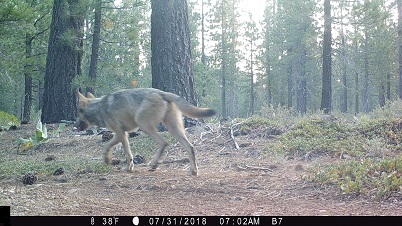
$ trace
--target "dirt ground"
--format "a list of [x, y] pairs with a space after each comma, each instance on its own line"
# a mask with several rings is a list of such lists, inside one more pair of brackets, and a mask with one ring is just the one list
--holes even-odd
[[[228, 132], [216, 126], [209, 132], [192, 132], [188, 137], [195, 147], [199, 170], [199, 176], [187, 176], [188, 163], [179, 160], [188, 156], [178, 143], [169, 144], [166, 162], [155, 171], [148, 171], [149, 167], [145, 164], [137, 165], [134, 173], [125, 172], [123, 163], [113, 167], [112, 173], [102, 174], [89, 172], [85, 173], [67, 172], [57, 176], [51, 175], [39, 177], [37, 182], [32, 185], [22, 185], [21, 176], [9, 177], [0, 176], [0, 205], [11, 206], [11, 216], [30, 215], [115, 215], [119, 216], [128, 215], [246, 215], [260, 216], [287, 215], [402, 215], [402, 196], [389, 197], [385, 200], [377, 200], [359, 196], [343, 194], [335, 187], [323, 187], [300, 178], [316, 163], [324, 163], [339, 160], [326, 156], [306, 161], [271, 155], [262, 150], [268, 142], [275, 142], [275, 137], [262, 138], [248, 135], [235, 137], [240, 149], [236, 149]], [[55, 138], [33, 150], [31, 154], [40, 161], [50, 154], [57, 157], [56, 161], [63, 161], [64, 155], [75, 155], [79, 158], [86, 158], [90, 161], [102, 161], [101, 152], [104, 143], [99, 135], [78, 135], [72, 132], [65, 132], [61, 138]], [[17, 147], [16, 139], [33, 133], [28, 130], [35, 125], [25, 125], [14, 131], [0, 132], [2, 153], [12, 150], [16, 158], [25, 158], [15, 154]], [[130, 138], [130, 145], [135, 145], [136, 138]]]

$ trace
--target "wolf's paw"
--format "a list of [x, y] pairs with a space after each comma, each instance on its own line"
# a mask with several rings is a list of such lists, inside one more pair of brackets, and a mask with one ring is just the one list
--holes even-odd
[[151, 164], [149, 170], [150, 171], [154, 171], [158, 168], [158, 164], [152, 165], [154, 164]]
[[135, 172], [134, 171], [134, 164], [130, 163], [132, 164], [128, 164], [126, 168], [126, 172], [127, 171], [131, 173]]
[[111, 156], [109, 156], [105, 155], [104, 158], [104, 162], [109, 165], [112, 164], [112, 160]]
[[188, 173], [189, 176], [197, 176], [198, 174], [197, 170], [190, 170]]
[[152, 160], [149, 164], [151, 168], [150, 170], [154, 171], [155, 170], [158, 168], [158, 161]]
[[157, 168], [149, 168], [148, 171], [153, 172], [157, 170]]

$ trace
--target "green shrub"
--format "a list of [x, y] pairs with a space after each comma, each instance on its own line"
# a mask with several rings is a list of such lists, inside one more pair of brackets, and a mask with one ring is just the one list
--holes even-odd
[[320, 118], [309, 118], [301, 120], [292, 126], [284, 133], [279, 138], [279, 142], [275, 146], [276, 151], [282, 152], [286, 155], [298, 156], [313, 152], [318, 153], [328, 153], [332, 154], [339, 153], [346, 153], [353, 156], [361, 156], [364, 152], [364, 143], [360, 136], [354, 133], [354, 131], [351, 126], [341, 121], [336, 120], [332, 121]]
[[31, 136], [29, 139], [19, 138], [19, 140], [20, 146], [23, 151], [26, 151], [30, 149], [35, 146], [48, 141], [48, 135], [47, 131], [46, 124], [43, 125], [40, 120], [39, 120], [36, 126], [35, 136], [32, 138]]
[[336, 186], [344, 193], [350, 193], [365, 194], [369, 196], [373, 196], [379, 198], [386, 197], [393, 193], [402, 191], [402, 156], [394, 158], [374, 159], [367, 158], [361, 161], [346, 161], [342, 163], [333, 164], [325, 166], [318, 165], [312, 169], [312, 173], [304, 178], [324, 185], [332, 185]]
[[3, 111], [0, 111], [0, 127], [3, 128], [7, 129], [11, 127], [12, 126], [18, 126], [20, 124], [18, 118], [15, 116], [11, 114], [7, 113]]
[[356, 126], [356, 132], [361, 135], [368, 139], [379, 138], [383, 139], [388, 147], [389, 148], [395, 150], [402, 150], [402, 118], [379, 118], [375, 119], [361, 120]]
[[278, 135], [282, 134], [285, 130], [285, 126], [279, 124], [269, 119], [260, 117], [253, 117], [246, 119], [241, 123], [239, 124], [238, 129], [238, 133], [243, 134], [248, 134], [252, 131], [257, 132], [261, 134], [261, 136], [272, 135]]

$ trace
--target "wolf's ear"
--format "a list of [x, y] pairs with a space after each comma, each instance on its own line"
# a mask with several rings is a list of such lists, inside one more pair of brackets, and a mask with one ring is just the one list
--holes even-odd
[[79, 99], [79, 103], [80, 107], [85, 107], [87, 105], [88, 101], [88, 99], [78, 91], [77, 90], [77, 94]]
[[94, 99], [95, 97], [91, 92], [87, 92], [87, 93], [86, 97], [90, 99]]

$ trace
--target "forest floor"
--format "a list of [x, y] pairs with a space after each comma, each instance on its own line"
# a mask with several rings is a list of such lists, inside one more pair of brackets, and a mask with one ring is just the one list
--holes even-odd
[[[124, 172], [124, 155], [120, 146], [115, 149], [113, 158], [121, 160], [120, 164], [105, 166], [101, 155], [104, 144], [100, 135], [84, 135], [72, 131], [71, 126], [67, 126], [59, 138], [55, 137], [25, 152], [18, 151], [18, 137], [28, 138], [34, 134], [35, 125], [20, 125], [17, 130], [0, 132], [0, 153], [2, 157], [0, 164], [9, 165], [10, 170], [3, 167], [4, 172], [16, 172], [0, 174], [0, 205], [11, 206], [11, 216], [30, 215], [100, 215], [104, 216], [165, 215], [171, 216], [180, 215], [286, 215], [402, 215], [402, 196], [401, 191], [384, 199], [377, 199], [359, 195], [341, 192], [339, 188], [332, 186], [324, 186], [302, 178], [317, 164], [328, 164], [344, 160], [328, 155], [317, 156], [313, 158], [291, 158], [272, 153], [266, 148], [269, 143], [276, 142], [276, 136], [256, 136], [252, 134], [236, 135], [235, 140], [240, 148], [237, 149], [229, 131], [223, 129], [218, 125], [188, 130], [189, 140], [194, 144], [199, 171], [199, 176], [187, 176], [188, 167], [187, 154], [176, 141], [170, 142], [165, 160], [156, 171], [150, 171], [146, 164], [135, 165], [135, 173]], [[28, 171], [36, 171], [37, 181], [31, 185], [24, 185], [20, 179]], [[146, 135], [141, 134], [129, 139], [133, 152], [142, 154], [141, 150], [135, 149], [137, 140]], [[63, 174], [53, 176], [53, 171], [61, 167], [65, 170]], [[48, 125], [50, 131], [57, 125]]]

